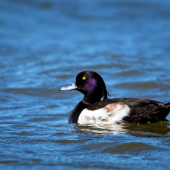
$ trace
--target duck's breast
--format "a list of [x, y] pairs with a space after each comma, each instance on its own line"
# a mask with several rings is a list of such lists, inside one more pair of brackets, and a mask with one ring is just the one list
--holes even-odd
[[96, 110], [91, 110], [87, 108], [83, 110], [80, 114], [79, 118], [78, 119], [78, 123], [83, 124], [110, 124], [121, 123], [122, 119], [129, 114], [130, 110], [130, 109], [126, 104], [120, 103], [111, 103], [113, 104], [109, 104], [102, 108], [100, 108]]

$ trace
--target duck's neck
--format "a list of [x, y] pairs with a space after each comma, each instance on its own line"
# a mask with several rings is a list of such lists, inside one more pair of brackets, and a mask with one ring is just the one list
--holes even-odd
[[81, 111], [91, 105], [88, 101], [87, 103], [84, 99], [82, 101], [78, 103], [74, 109], [72, 111], [69, 116], [69, 123], [77, 123], [79, 115], [80, 115]]
[[102, 89], [101, 91], [100, 87], [93, 86], [95, 87], [91, 88], [91, 90], [85, 95], [83, 100], [91, 104], [96, 103], [94, 102], [99, 102], [101, 100], [102, 96]]

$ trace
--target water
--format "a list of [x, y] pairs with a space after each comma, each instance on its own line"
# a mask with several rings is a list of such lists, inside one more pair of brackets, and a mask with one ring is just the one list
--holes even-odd
[[59, 92], [59, 87], [75, 82], [75, 76], [82, 70], [93, 70], [99, 73], [104, 79], [111, 97], [134, 97], [147, 98], [165, 102], [170, 101], [170, 15], [170, 1], [166, 0], [159, 1], [133, 0], [117, 0], [113, 1], [103, 0], [85, 1], [41, 0], [0, 0], [0, 7], [0, 121], [0, 169], [31, 169], [35, 170], [42, 169], [142, 169], [170, 169], [170, 116], [166, 117], [169, 121], [142, 125], [117, 125], [102, 127], [75, 125], [68, 124], [68, 115], [77, 103], [82, 99], [83, 95], [76, 91], [68, 92]]

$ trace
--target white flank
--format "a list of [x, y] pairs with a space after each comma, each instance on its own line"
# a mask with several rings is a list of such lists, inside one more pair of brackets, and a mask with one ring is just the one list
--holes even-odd
[[120, 123], [122, 121], [123, 117], [127, 116], [129, 113], [130, 109], [127, 105], [115, 104], [114, 105], [114, 109], [112, 110], [108, 110], [107, 107], [92, 111], [93, 110], [84, 109], [81, 113], [78, 119], [78, 123], [83, 124], [111, 124]]

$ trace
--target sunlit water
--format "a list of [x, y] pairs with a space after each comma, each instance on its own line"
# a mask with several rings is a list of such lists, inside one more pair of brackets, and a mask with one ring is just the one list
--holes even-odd
[[150, 124], [102, 126], [98, 127], [92, 126], [72, 125], [68, 124], [68, 115], [77, 103], [82, 99], [83, 95], [76, 91], [68, 92], [59, 92], [60, 87], [74, 82], [77, 74], [84, 70], [93, 70], [101, 74], [105, 81], [111, 97], [133, 97], [148, 98], [164, 102], [170, 102], [170, 1], [166, 0], [159, 1], [133, 0], [110, 1], [106, 0], [85, 1], [41, 0], [0, 0], [0, 7], [0, 128], [0, 169], [90, 169], [156, 169], [170, 169], [170, 116], [167, 117], [168, 121]]

